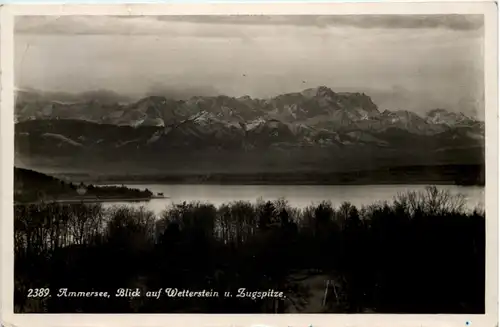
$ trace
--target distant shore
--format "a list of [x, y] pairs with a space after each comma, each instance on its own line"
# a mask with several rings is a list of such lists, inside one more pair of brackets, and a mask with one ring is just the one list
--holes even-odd
[[143, 180], [90, 180], [87, 182], [97, 186], [114, 185], [199, 185], [207, 185], [250, 186], [334, 186], [354, 186], [377, 185], [445, 185], [468, 186], [475, 186], [484, 187], [485, 185], [480, 183], [474, 184], [457, 184], [453, 181], [442, 180], [412, 181], [375, 181], [365, 182], [361, 181], [341, 182], [303, 181], [209, 181], [170, 181], [145, 179]]
[[127, 198], [123, 197], [112, 198], [114, 197], [106, 198], [99, 198], [91, 197], [76, 199], [78, 198], [66, 199], [48, 199], [36, 201], [26, 202], [19, 201], [15, 201], [14, 204], [38, 204], [42, 202], [47, 202], [66, 203], [70, 204], [81, 203], [94, 203], [117, 202], [141, 202], [148, 201], [152, 199], [167, 199], [170, 197], [162, 196], [150, 196], [152, 197], [138, 198]]

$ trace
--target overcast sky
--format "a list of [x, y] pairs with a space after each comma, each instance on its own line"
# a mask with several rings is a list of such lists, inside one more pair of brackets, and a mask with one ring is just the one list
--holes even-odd
[[219, 94], [238, 96], [266, 97], [323, 85], [339, 91], [350, 90], [364, 92], [372, 96], [381, 109], [405, 109], [423, 112], [436, 107], [472, 114], [476, 110], [480, 110], [478, 116], [483, 118], [483, 16], [393, 16], [205, 16], [117, 17], [107, 16], [19, 17], [16, 22], [15, 50], [16, 85], [21, 88], [34, 88], [42, 90], [76, 92], [105, 89], [134, 96], [154, 93], [174, 97]]

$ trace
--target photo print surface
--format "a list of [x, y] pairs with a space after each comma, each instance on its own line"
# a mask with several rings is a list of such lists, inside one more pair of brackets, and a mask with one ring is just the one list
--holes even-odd
[[485, 134], [484, 15], [423, 15], [322, 15], [16, 16], [14, 26], [15, 116], [14, 197], [14, 311], [18, 313], [270, 313], [485, 314]]

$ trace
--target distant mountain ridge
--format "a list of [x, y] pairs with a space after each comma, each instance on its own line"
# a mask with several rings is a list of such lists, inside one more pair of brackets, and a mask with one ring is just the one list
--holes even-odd
[[[422, 117], [411, 111], [381, 111], [368, 95], [361, 93], [336, 92], [325, 86], [293, 92], [266, 99], [257, 99], [246, 96], [239, 97], [217, 96], [196, 96], [186, 100], [174, 100], [159, 96], [149, 96], [130, 103], [107, 102], [91, 99], [83, 102], [65, 103], [37, 99], [33, 101], [20, 98], [16, 104], [16, 153], [19, 158], [33, 162], [37, 158], [69, 164], [70, 158], [95, 162], [97, 167], [118, 160], [121, 165], [161, 167], [157, 169], [178, 169], [190, 166], [207, 171], [243, 168], [262, 170], [291, 169], [344, 169], [359, 166], [382, 165], [431, 164], [452, 164], [481, 163], [484, 159], [484, 123], [462, 114], [435, 108]], [[224, 157], [231, 158], [233, 163], [225, 162]]]
[[[380, 112], [378, 107], [369, 96], [363, 93], [335, 92], [325, 86], [310, 88], [299, 92], [283, 94], [269, 99], [259, 99], [243, 96], [238, 98], [225, 96], [195, 96], [185, 100], [175, 100], [160, 96], [149, 96], [135, 101], [114, 92], [102, 90], [78, 94], [58, 93], [41, 93], [34, 90], [18, 90], [15, 114], [18, 121], [33, 119], [78, 119], [102, 123], [137, 126], [138, 125], [167, 125], [177, 118], [182, 119], [201, 111], [205, 111], [225, 120], [234, 121], [250, 121], [260, 119], [276, 119], [288, 122], [301, 122], [315, 124], [315, 120], [327, 120], [343, 126], [360, 121], [382, 121], [390, 124], [398, 120], [409, 121], [401, 115], [413, 116], [412, 120], [417, 120], [419, 116], [410, 111]], [[448, 112], [443, 109], [436, 109], [428, 112], [426, 116], [421, 118], [431, 125], [448, 124], [474, 124], [477, 120], [460, 113]]]

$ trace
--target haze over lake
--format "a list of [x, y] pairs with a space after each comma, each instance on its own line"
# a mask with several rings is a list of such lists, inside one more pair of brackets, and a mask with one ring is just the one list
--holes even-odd
[[[137, 207], [144, 206], [158, 214], [168, 206], [174, 203], [197, 201], [210, 203], [216, 206], [233, 201], [247, 201], [254, 202], [259, 198], [266, 200], [275, 200], [284, 197], [292, 207], [304, 208], [313, 203], [318, 203], [324, 200], [331, 201], [334, 206], [339, 206], [342, 202], [347, 201], [360, 208], [364, 205], [369, 205], [379, 201], [391, 201], [399, 193], [424, 190], [427, 185], [189, 185], [155, 184], [124, 184], [128, 187], [143, 189], [148, 189], [155, 194], [162, 193], [166, 198], [152, 199], [148, 201], [128, 202], [106, 202], [105, 206], [121, 205], [126, 204]], [[484, 208], [484, 187], [480, 186], [439, 185], [438, 189], [449, 190], [451, 194], [461, 194], [465, 197], [467, 208], [471, 210], [478, 206]]]

